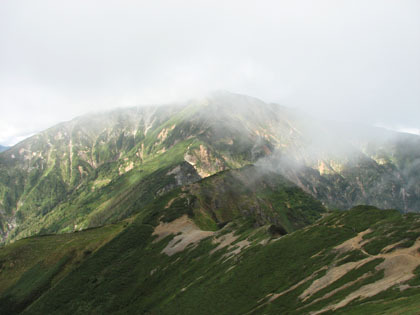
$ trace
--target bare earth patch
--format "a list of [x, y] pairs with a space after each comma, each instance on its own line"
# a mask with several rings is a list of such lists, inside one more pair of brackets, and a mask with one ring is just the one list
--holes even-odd
[[334, 249], [340, 252], [345, 252], [355, 250], [361, 250], [365, 255], [370, 256], [370, 255], [361, 247], [367, 243], [368, 242], [363, 240], [363, 236], [372, 232], [371, 228], [361, 232], [356, 236], [335, 247]]
[[302, 280], [288, 289], [279, 293], [273, 294], [275, 293], [273, 293], [268, 296], [271, 296], [268, 302], [272, 302], [273, 301], [279, 297], [294, 290], [300, 286], [313, 278], [321, 271], [325, 269], [327, 269], [327, 267], [324, 267], [316, 271], [311, 275]]
[[213, 243], [216, 244], [218, 244], [218, 246], [211, 251], [210, 254], [212, 254], [217, 251], [232, 244], [238, 237], [237, 235], [236, 237], [232, 231], [231, 233], [229, 233], [213, 239]]
[[210, 254], [212, 254], [217, 251], [228, 246], [228, 252], [222, 256], [225, 258], [230, 258], [235, 255], [238, 255], [242, 250], [250, 245], [250, 242], [247, 240], [243, 240], [234, 244], [231, 244], [237, 240], [238, 236], [235, 236], [233, 232], [232, 232], [230, 233], [229, 233], [213, 239], [213, 243], [216, 244], [218, 243], [218, 246], [211, 251]]
[[355, 262], [351, 262], [338, 266], [333, 267], [327, 271], [327, 272], [324, 276], [320, 278], [315, 280], [299, 297], [301, 300], [305, 301], [309, 299], [313, 295], [319, 291], [325, 288], [340, 278], [353, 269], [358, 268], [370, 261], [374, 259], [369, 257], [360, 261]]
[[419, 240], [410, 248], [399, 249], [389, 254], [382, 254], [375, 256], [385, 258], [385, 261], [376, 267], [377, 270], [384, 270], [384, 278], [381, 279], [373, 283], [363, 286], [349, 295], [337, 304], [331, 305], [323, 309], [318, 313], [330, 310], [334, 310], [343, 307], [356, 298], [366, 298], [371, 297], [394, 286], [394, 285], [401, 284], [409, 280], [414, 276], [413, 272], [420, 263], [420, 254], [418, 250], [420, 247], [420, 242]]
[[[401, 291], [410, 287], [406, 282], [414, 277], [413, 271], [420, 265], [420, 238], [409, 248], [398, 248], [397, 246], [400, 242], [387, 246], [379, 255], [370, 255], [361, 247], [369, 241], [363, 240], [363, 236], [371, 232], [371, 230], [367, 229], [356, 236], [335, 247], [334, 250], [338, 251], [342, 253], [355, 250], [359, 250], [366, 254], [368, 257], [355, 262], [350, 262], [337, 266], [330, 266], [325, 275], [318, 279], [314, 280], [311, 285], [298, 297], [304, 302], [321, 290], [326, 288], [346, 274], [350, 271], [360, 267], [373, 260], [379, 258], [384, 258], [383, 262], [376, 266], [376, 271], [384, 270], [384, 277], [373, 283], [367, 284], [361, 287], [349, 294], [339, 302], [327, 306], [322, 309], [310, 314], [319, 314], [324, 312], [338, 309], [343, 307], [354, 300], [360, 298], [362, 299], [374, 296], [394, 286], [398, 286]], [[358, 278], [339, 287], [314, 300], [310, 303], [302, 307], [302, 309], [319, 301], [329, 298], [338, 292], [347, 288], [356, 283], [373, 275], [373, 272], [367, 272]], [[268, 300], [264, 303], [256, 308], [257, 309], [267, 304], [272, 302], [281, 296], [312, 280], [319, 270], [312, 275], [304, 279], [298, 283], [284, 291], [279, 293], [272, 293], [266, 296]], [[321, 252], [314, 255], [315, 256], [321, 254]], [[395, 249], [392, 251], [388, 250]]]
[[167, 223], [162, 222], [154, 229], [153, 235], [158, 235], [158, 238], [153, 241], [156, 242], [171, 234], [179, 234], [174, 237], [163, 250], [162, 252], [170, 256], [176, 253], [184, 250], [187, 246], [196, 244], [203, 239], [213, 235], [215, 233], [211, 231], [203, 231], [198, 228], [193, 221], [187, 215], [183, 215], [183, 216], [171, 222]]
[[[384, 270], [384, 277], [378, 281], [363, 286], [348, 295], [338, 303], [330, 305], [312, 314], [318, 314], [326, 311], [335, 310], [345, 306], [352, 301], [359, 298], [369, 298], [396, 285], [403, 285], [414, 276], [413, 272], [420, 264], [420, 239], [419, 239], [409, 248], [400, 248], [390, 252], [383, 252], [377, 255], [371, 255], [366, 258], [356, 262], [351, 262], [338, 266], [333, 267], [321, 278], [314, 281], [299, 297], [304, 301], [320, 290], [327, 287], [350, 271], [378, 258], [382, 258], [385, 260], [375, 268], [377, 271]], [[350, 251], [356, 249], [360, 250], [363, 244], [362, 237], [370, 231], [366, 230], [353, 238], [336, 247], [335, 249], [345, 251]], [[348, 287], [349, 282], [311, 303], [328, 298], [335, 293]], [[354, 284], [371, 274], [365, 274], [349, 284]], [[389, 248], [394, 247], [399, 243], [390, 245]]]

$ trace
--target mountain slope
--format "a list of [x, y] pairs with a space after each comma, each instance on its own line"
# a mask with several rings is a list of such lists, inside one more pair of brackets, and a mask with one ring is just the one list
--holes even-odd
[[[243, 132], [243, 126], [237, 130], [220, 133], [218, 122], [212, 118], [216, 109], [205, 101], [201, 104], [195, 103], [162, 107], [137, 108], [89, 117], [84, 117], [54, 127], [19, 144], [7, 152], [0, 156], [1, 177], [0, 182], [3, 238], [14, 239], [41, 231], [48, 232], [66, 231], [109, 222], [96, 219], [102, 211], [108, 212], [107, 204], [114, 204], [116, 200], [106, 192], [113, 191], [132, 191], [144, 177], [160, 169], [173, 168], [188, 161], [202, 178], [224, 169], [239, 167], [257, 159], [259, 154], [264, 154], [264, 142], [257, 146], [249, 134]], [[83, 218], [67, 217], [73, 207], [83, 214]], [[93, 212], [97, 214], [93, 221], [86, 217]], [[166, 187], [158, 187], [150, 193], [154, 194]], [[181, 180], [175, 181], [177, 185], [188, 183]], [[96, 195], [101, 195], [102, 201], [99, 205]], [[27, 231], [25, 225], [37, 227]], [[128, 209], [118, 209], [119, 213]], [[185, 175], [177, 178], [186, 179]]]
[[0, 249], [0, 310], [4, 313], [19, 313], [52, 286], [62, 279], [74, 268], [75, 268], [90, 255], [117, 235], [127, 226], [128, 221], [117, 224], [70, 234], [52, 235], [45, 235], [41, 237], [24, 239], [9, 245]]
[[[419, 308], [420, 218], [417, 214], [402, 215], [392, 210], [385, 211], [370, 207], [359, 207], [345, 212], [334, 212], [310, 226], [283, 236], [266, 225], [256, 228], [239, 217], [215, 232], [201, 231], [186, 215], [154, 225], [145, 224], [140, 215], [120, 233], [101, 247], [79, 256], [78, 262], [62, 262], [61, 270], [69, 271], [50, 275], [49, 285], [42, 287], [40, 297], [31, 301], [32, 292], [45, 277], [37, 270], [51, 260], [54, 250], [50, 248], [42, 252], [45, 258], [23, 273], [21, 280], [2, 290], [1, 309], [19, 307], [20, 298], [28, 304], [23, 314], [68, 313], [87, 313], [214, 314], [277, 314], [281, 313], [296, 314], [334, 310], [344, 313], [362, 313], [381, 314], [404, 310], [408, 312]], [[40, 245], [56, 237], [58, 245], [63, 236], [59, 235], [21, 240], [1, 250], [3, 266], [9, 272], [0, 274], [7, 277], [15, 266], [19, 266], [19, 259], [13, 266], [8, 261], [29, 242]], [[109, 227], [66, 235], [67, 239]], [[21, 283], [34, 283], [22, 292]], [[83, 253], [83, 244], [77, 252]]]
[[395, 208], [401, 211], [418, 211], [420, 207], [420, 184], [417, 178], [420, 171], [420, 137], [410, 137], [373, 128], [367, 130], [319, 122], [274, 104], [268, 104], [254, 98], [220, 91], [202, 99], [179, 104], [122, 109], [106, 113], [84, 116], [51, 128], [22, 142], [0, 155], [0, 230], [4, 243], [39, 233], [57, 233], [73, 231], [115, 222], [142, 210], [149, 202], [172, 189], [228, 169], [233, 169], [254, 163], [261, 168], [280, 173], [331, 208], [347, 209], [358, 204], [370, 204], [385, 208]]
[[[142, 242], [143, 236], [149, 239], [154, 228], [160, 240], [173, 233], [181, 232], [168, 247], [165, 255], [173, 255], [184, 250], [189, 245], [196, 244], [202, 239], [216, 234], [224, 226], [223, 234], [237, 224], [249, 232], [253, 229], [268, 225], [270, 233], [274, 235], [284, 235], [313, 222], [320, 217], [325, 210], [320, 203], [280, 176], [272, 173], [259, 173], [255, 167], [246, 167], [239, 170], [223, 172], [159, 197], [134, 218], [114, 225], [68, 234], [25, 239], [0, 249], [0, 259], [1, 263], [0, 278], [2, 285], [0, 289], [1, 298], [0, 307], [3, 311], [16, 312], [21, 311], [70, 273], [82, 270], [81, 263], [88, 262], [92, 252], [100, 252], [106, 256], [108, 266], [115, 264], [119, 265], [122, 259], [133, 250], [154, 245]], [[110, 240], [121, 231], [115, 240]], [[121, 251], [126, 252], [120, 256]]]

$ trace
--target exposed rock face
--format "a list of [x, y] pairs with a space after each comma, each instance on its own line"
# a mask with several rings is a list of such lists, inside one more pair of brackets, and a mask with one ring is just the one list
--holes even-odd
[[205, 146], [201, 144], [198, 149], [190, 150], [185, 154], [184, 159], [196, 169], [201, 178], [204, 178], [224, 170], [226, 169], [226, 164], [222, 160], [218, 158], [208, 150]]
[[169, 184], [164, 187], [157, 192], [157, 195], [162, 195], [170, 191], [176, 187], [187, 185], [195, 182], [201, 179], [201, 178], [194, 168], [189, 164], [184, 162], [178, 165], [165, 174], [174, 176], [175, 182]]
[[321, 201], [326, 205], [332, 208], [336, 208], [347, 209], [359, 204], [365, 204], [376, 205], [382, 208], [389, 209], [393, 208], [406, 212], [420, 210], [420, 201], [418, 191], [418, 183], [409, 175], [404, 175], [406, 171], [389, 164], [383, 165], [378, 164], [368, 157], [364, 156], [354, 161], [340, 164], [340, 167], [335, 166], [335, 170], [326, 163], [322, 162], [319, 169], [304, 165], [288, 167], [288, 164], [280, 162], [274, 167], [278, 172]]

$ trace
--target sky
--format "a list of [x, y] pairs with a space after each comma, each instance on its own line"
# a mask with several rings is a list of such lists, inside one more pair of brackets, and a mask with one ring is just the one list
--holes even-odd
[[420, 134], [420, 0], [288, 0], [266, 1], [237, 0], [133, 1], [81, 0], [63, 1], [1, 0], [0, 5], [0, 144], [11, 145], [38, 131], [88, 112], [145, 104], [157, 104], [183, 100], [201, 95], [209, 91], [220, 89], [254, 96], [266, 101], [296, 108], [316, 117], [332, 120], [360, 122], [408, 132]]

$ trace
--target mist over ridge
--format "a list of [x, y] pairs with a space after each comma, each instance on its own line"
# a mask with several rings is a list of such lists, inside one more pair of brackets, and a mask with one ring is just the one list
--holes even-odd
[[[395, 208], [403, 212], [416, 211], [420, 208], [420, 187], [417, 178], [420, 168], [419, 136], [388, 131], [381, 128], [323, 121], [279, 105], [265, 102], [253, 97], [223, 91], [219, 91], [189, 101], [157, 106], [144, 106], [118, 109], [81, 116], [50, 128], [27, 139], [0, 155], [7, 175], [15, 181], [16, 189], [25, 185], [25, 190], [18, 194], [10, 195], [14, 190], [6, 189], [4, 212], [12, 214], [9, 225], [4, 231], [12, 230], [17, 235], [5, 233], [11, 237], [20, 237], [26, 233], [24, 225], [15, 230], [14, 226], [19, 222], [31, 229], [33, 202], [38, 203], [39, 196], [53, 182], [55, 186], [48, 203], [37, 205], [37, 214], [34, 219], [43, 214], [51, 218], [60, 212], [67, 197], [85, 191], [107, 189], [127, 177], [145, 176], [161, 166], [155, 161], [177, 161], [181, 166], [174, 171], [168, 170], [167, 176], [175, 176], [175, 182], [166, 187], [165, 184], [157, 190], [163, 192], [198, 178], [205, 178], [229, 169], [236, 169], [254, 163], [263, 176], [268, 171], [283, 176], [319, 200], [329, 208], [347, 209], [359, 204], [369, 204], [385, 208]], [[65, 216], [76, 216], [73, 226], [80, 228], [99, 225], [127, 216], [133, 211], [131, 207], [114, 217], [112, 204], [104, 203], [99, 209], [95, 203], [88, 208], [98, 214], [87, 217], [77, 213], [77, 205], [86, 203], [82, 193], [73, 209]], [[70, 228], [66, 220], [57, 230]], [[52, 228], [43, 223], [45, 230]], [[13, 174], [15, 169], [20, 175]], [[27, 175], [31, 181], [25, 181]]]
[[87, 0], [0, 0], [0, 314], [160, 314], [164, 315], [309, 314], [417, 314], [420, 307], [420, 0], [226, 0]]
[[417, 133], [420, 128], [418, 124], [420, 96], [418, 92], [420, 67], [419, 58], [419, 4], [416, 0], [335, 2], [330, 0], [312, 1], [266, 1], [259, 5], [254, 0], [238, 1], [201, 1], [197, 3], [187, 0], [172, 2], [161, 0], [150, 3], [127, 1], [122, 5], [116, 1], [73, 1], [66, 4], [48, 0], [15, 2], [6, 0], [0, 3], [0, 45], [5, 48], [0, 52], [0, 143], [4, 145], [15, 144], [24, 137], [57, 123], [88, 112], [148, 103], [163, 103], [186, 98], [213, 89], [225, 89], [243, 94], [259, 96], [267, 102], [275, 102], [301, 110], [319, 118], [381, 125], [396, 130], [405, 130]]

